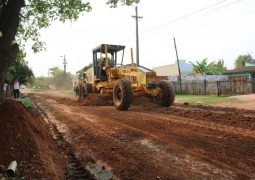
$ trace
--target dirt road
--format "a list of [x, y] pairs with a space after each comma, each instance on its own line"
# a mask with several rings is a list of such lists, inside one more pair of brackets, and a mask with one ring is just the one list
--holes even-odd
[[134, 105], [127, 111], [118, 111], [112, 106], [82, 106], [75, 102], [74, 98], [67, 97], [56, 94], [34, 94], [33, 98], [38, 106], [47, 114], [48, 120], [55, 124], [59, 131], [72, 147], [76, 158], [99, 179], [121, 178], [119, 179], [199, 179], [203, 178], [218, 179], [255, 179], [255, 113], [251, 111], [230, 110], [218, 108], [191, 107], [187, 106], [175, 106], [168, 108], [163, 108], [149, 103]]

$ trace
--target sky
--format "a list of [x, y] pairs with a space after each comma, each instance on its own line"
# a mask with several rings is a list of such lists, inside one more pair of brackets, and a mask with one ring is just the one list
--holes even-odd
[[[228, 69], [233, 69], [235, 59], [241, 54], [250, 54], [255, 58], [255, 0], [150, 0], [142, 0], [138, 5], [138, 14], [143, 17], [139, 21], [139, 44], [140, 64], [149, 68], [175, 63], [176, 57], [173, 40], [174, 36], [176, 40], [179, 59], [184, 59], [188, 62], [193, 62], [207, 58], [211, 62], [216, 60], [223, 59]], [[63, 55], [67, 60], [67, 72], [74, 73], [82, 68], [92, 62], [92, 49], [101, 44], [117, 44], [126, 46], [125, 53], [124, 64], [131, 63], [130, 48], [136, 49], [135, 20], [132, 16], [135, 15], [135, 6], [120, 6], [117, 8], [111, 8], [105, 4], [105, 0], [90, 0], [92, 7], [92, 11], [88, 13], [84, 13], [77, 21], [64, 23], [55, 22], [47, 29], [41, 30], [41, 40], [46, 42], [46, 51], [34, 54], [30, 49], [31, 45], [27, 43], [27, 61], [36, 76], [47, 76], [49, 68], [57, 66], [63, 69]]]

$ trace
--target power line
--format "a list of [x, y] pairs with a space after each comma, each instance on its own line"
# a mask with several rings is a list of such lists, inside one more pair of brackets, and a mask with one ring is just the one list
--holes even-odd
[[[184, 15], [177, 18], [164, 23], [153, 27], [142, 32], [140, 33], [145, 33], [161, 27], [165, 26], [170, 24], [181, 20], [189, 17], [202, 12], [209, 9], [213, 8], [230, 0], [222, 0], [220, 1], [219, 1], [215, 3], [205, 7], [192, 12]], [[240, 1], [241, 1], [243, 0], [238, 0], [235, 2], [233, 2], [227, 5], [224, 6], [229, 6], [236, 3]]]
[[[222, 5], [221, 7], [216, 9], [216, 11], [218, 11], [222, 9], [223, 8], [225, 8], [237, 3], [241, 2], [239, 1], [245, 1], [243, 0], [237, 0], [232, 2], [231, 2], [227, 4], [222, 4]], [[162, 24], [158, 26], [156, 26], [154, 27], [149, 29], [142, 32], [140, 33], [143, 33], [143, 36], [142, 34], [141, 38], [144, 38], [144, 34], [145, 33], [149, 31], [151, 31], [162, 26], [168, 25], [169, 24], [173, 21], [174, 21], [173, 19], [170, 23], [170, 21], [167, 23]], [[175, 30], [176, 30], [176, 28], [173, 27], [168, 27], [169, 30], [169, 28]], [[203, 17], [207, 15], [209, 14], [205, 14], [204, 16], [203, 14]], [[177, 19], [181, 19], [179, 18], [174, 19], [177, 21]], [[246, 13], [251, 13], [250, 11]], [[198, 11], [197, 9], [196, 13]], [[212, 6], [211, 4], [210, 7]], [[204, 9], [206, 8], [201, 8]], [[213, 13], [215, 12], [214, 10]], [[224, 19], [227, 20], [229, 19]], [[209, 7], [208, 5], [207, 7]], [[190, 12], [189, 14], [191, 14]], [[184, 17], [183, 15], [182, 17]], [[179, 29], [178, 27], [177, 30], [178, 29]]]
[[[247, 14], [254, 13], [255, 11], [255, 9], [250, 9], [252, 10], [242, 12], [238, 14], [231, 16], [225, 18], [217, 21], [215, 21], [211, 23], [210, 24], [210, 25], [214, 25], [217, 24], [218, 26], [219, 23], [223, 23], [223, 22], [238, 18]], [[201, 28], [202, 25], [200, 23], [200, 26], [197, 27]], [[207, 25], [206, 27], [208, 27]]]
[[[208, 24], [201, 24], [200, 22], [199, 26], [192, 26], [192, 28], [200, 28], [198, 29], [204, 28], [202, 27], [208, 28], [208, 25], [213, 25], [217, 24], [218, 25], [219, 23], [223, 23], [230, 20], [235, 19], [248, 14], [253, 13], [255, 12], [255, 9], [254, 8], [248, 11], [244, 11], [238, 14], [231, 16], [227, 17], [223, 19], [222, 18], [219, 20], [211, 22], [206, 22], [210, 24], [206, 25]], [[179, 29], [179, 30], [183, 28], [178, 28], [177, 27], [177, 31]], [[142, 38], [144, 38], [143, 36]]]
[[[178, 21], [194, 15], [200, 13], [204, 11], [215, 7], [228, 1], [230, 0], [223, 0], [219, 1], [215, 3], [205, 7], [192, 12], [177, 18], [164, 23], [153, 27], [139, 33], [142, 34], [143, 34], [153, 30], [167, 25]], [[242, 0], [237, 0], [233, 2], [231, 2], [229, 3], [224, 6], [224, 8], [241, 1], [244, 1]], [[124, 40], [123, 38], [122, 41], [124, 41], [128, 40], [134, 36], [134, 35], [135, 34], [127, 36]], [[220, 10], [219, 8], [218, 10]]]

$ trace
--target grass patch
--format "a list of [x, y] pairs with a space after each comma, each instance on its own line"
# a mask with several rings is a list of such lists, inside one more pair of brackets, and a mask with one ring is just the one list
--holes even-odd
[[236, 103], [241, 102], [241, 101], [235, 98], [228, 97], [214, 96], [195, 95], [176, 95], [175, 103], [179, 103], [183, 104], [181, 103], [187, 102], [191, 104], [206, 104], [211, 105], [209, 104], [224, 103]]
[[21, 100], [22, 104], [27, 108], [32, 108], [34, 105], [31, 99], [29, 98], [25, 98]]

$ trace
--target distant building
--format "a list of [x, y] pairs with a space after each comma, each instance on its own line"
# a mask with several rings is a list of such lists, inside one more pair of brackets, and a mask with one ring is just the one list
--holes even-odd
[[229, 76], [228, 80], [229, 79], [231, 81], [244, 81], [242, 80], [247, 81], [249, 81], [251, 86], [252, 92], [255, 93], [255, 66], [246, 66], [248, 67], [244, 67], [239, 69], [230, 70], [223, 73], [225, 75]]
[[[160, 76], [178, 76], [179, 74], [178, 69], [178, 65], [176, 61], [175, 64], [166, 65], [152, 68], [152, 70], [156, 71], [157, 75]], [[192, 73], [193, 66], [192, 65], [192, 64], [187, 63], [186, 60], [179, 60], [180, 66], [180, 70], [182, 75], [187, 75]]]
[[246, 66], [248, 67], [244, 67], [239, 69], [229, 70], [223, 73], [224, 75], [228, 75], [230, 78], [230, 79], [234, 78], [238, 79], [242, 78], [246, 78], [250, 80], [250, 81], [254, 81], [253, 80], [255, 77], [255, 66]]
[[255, 63], [251, 62], [253, 63], [247, 63], [246, 61], [245, 66], [246, 67], [248, 67], [255, 66]]

